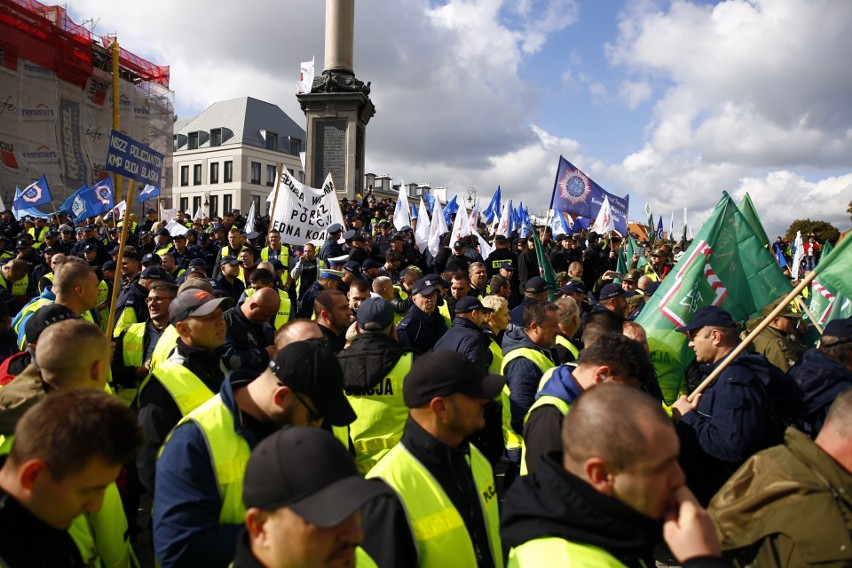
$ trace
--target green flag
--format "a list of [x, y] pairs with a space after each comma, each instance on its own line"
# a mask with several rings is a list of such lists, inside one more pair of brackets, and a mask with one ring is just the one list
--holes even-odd
[[626, 275], [630, 261], [632, 257], [633, 248], [631, 244], [632, 239], [628, 238], [629, 240], [622, 241], [622, 243], [617, 254], [617, 262], [616, 271], [621, 273], [622, 275]]
[[828, 255], [833, 249], [834, 248], [830, 242], [831, 241], [826, 241], [822, 248], [818, 263], [817, 264], [827, 257]]
[[685, 386], [684, 370], [695, 357], [684, 335], [675, 330], [691, 321], [698, 308], [708, 305], [718, 305], [731, 313], [735, 320], [741, 321], [760, 312], [763, 307], [774, 299], [792, 289], [789, 281], [782, 273], [772, 256], [727, 193], [723, 192], [723, 196], [712, 214], [681, 259], [668, 275], [642, 311], [637, 321], [647, 332], [651, 360], [657, 371], [661, 389], [667, 404], [673, 403]]
[[761, 241], [764, 246], [768, 247], [770, 242], [754, 206], [749, 194], [747, 192], [738, 206], [740, 211]]
[[653, 214], [649, 212], [648, 217], [648, 225], [649, 227], [648, 236], [649, 243], [652, 247], [656, 239], [656, 230], [655, 228]]
[[534, 238], [537, 260], [539, 267], [540, 275], [551, 287], [550, 296], [552, 300], [553, 293], [558, 287], [556, 281], [555, 272], [551, 265], [539, 238], [537, 230], [532, 230], [531, 232]]
[[852, 272], [852, 238], [847, 234], [828, 255], [824, 253], [821, 261], [814, 271], [817, 274], [819, 281], [834, 288], [840, 293], [848, 298], [852, 298], [852, 278], [849, 277]]
[[[643, 249], [642, 254], [638, 254], [637, 268], [641, 269], [649, 263]], [[634, 252], [638, 252], [640, 250], [638, 245], [632, 237], [628, 237], [632, 248], [629, 259], [628, 263], [632, 261], [632, 257]]]

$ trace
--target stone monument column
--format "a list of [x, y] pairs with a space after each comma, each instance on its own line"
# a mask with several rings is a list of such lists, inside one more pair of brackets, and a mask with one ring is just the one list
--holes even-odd
[[326, 0], [325, 45], [324, 69], [321, 75], [315, 78], [311, 92], [297, 95], [301, 107], [306, 116], [306, 185], [320, 187], [327, 174], [331, 173], [339, 198], [346, 197], [351, 199], [363, 190], [365, 134], [367, 124], [376, 111], [369, 97], [370, 84], [356, 79], [353, 67], [354, 35], [354, 0]]

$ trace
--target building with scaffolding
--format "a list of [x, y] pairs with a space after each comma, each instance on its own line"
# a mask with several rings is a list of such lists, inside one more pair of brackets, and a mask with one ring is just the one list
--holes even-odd
[[[42, 175], [46, 176], [54, 201], [57, 205], [83, 184], [92, 184], [108, 175], [104, 168], [110, 131], [113, 127], [113, 76], [112, 45], [117, 39], [113, 37], [96, 37], [85, 27], [75, 23], [61, 6], [48, 6], [33, 0], [0, 0], [0, 159], [0, 194], [8, 208], [17, 186], [23, 188]], [[169, 67], [152, 64], [122, 47], [119, 51], [119, 85], [120, 131], [166, 156], [162, 176], [163, 196], [168, 202], [171, 183], [171, 157], [174, 116], [174, 93], [169, 90]]]

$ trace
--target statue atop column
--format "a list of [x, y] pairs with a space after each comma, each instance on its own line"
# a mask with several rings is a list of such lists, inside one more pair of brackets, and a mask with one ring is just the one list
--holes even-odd
[[326, 0], [325, 59], [323, 73], [315, 78], [311, 89], [312, 93], [346, 93], [359, 92], [369, 96], [370, 90], [370, 83], [365, 83], [356, 78], [353, 69], [354, 27], [354, 0]]

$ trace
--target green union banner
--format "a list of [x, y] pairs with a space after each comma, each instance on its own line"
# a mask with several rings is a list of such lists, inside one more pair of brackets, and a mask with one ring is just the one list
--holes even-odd
[[674, 330], [688, 323], [699, 308], [709, 305], [722, 306], [739, 322], [758, 314], [762, 308], [776, 298], [791, 291], [791, 285], [750, 224], [727, 193], [723, 192], [723, 197], [686, 252], [642, 311], [637, 321], [647, 332], [651, 359], [657, 372], [660, 386], [667, 404], [672, 404], [686, 388], [685, 370], [694, 358], [685, 335]]

